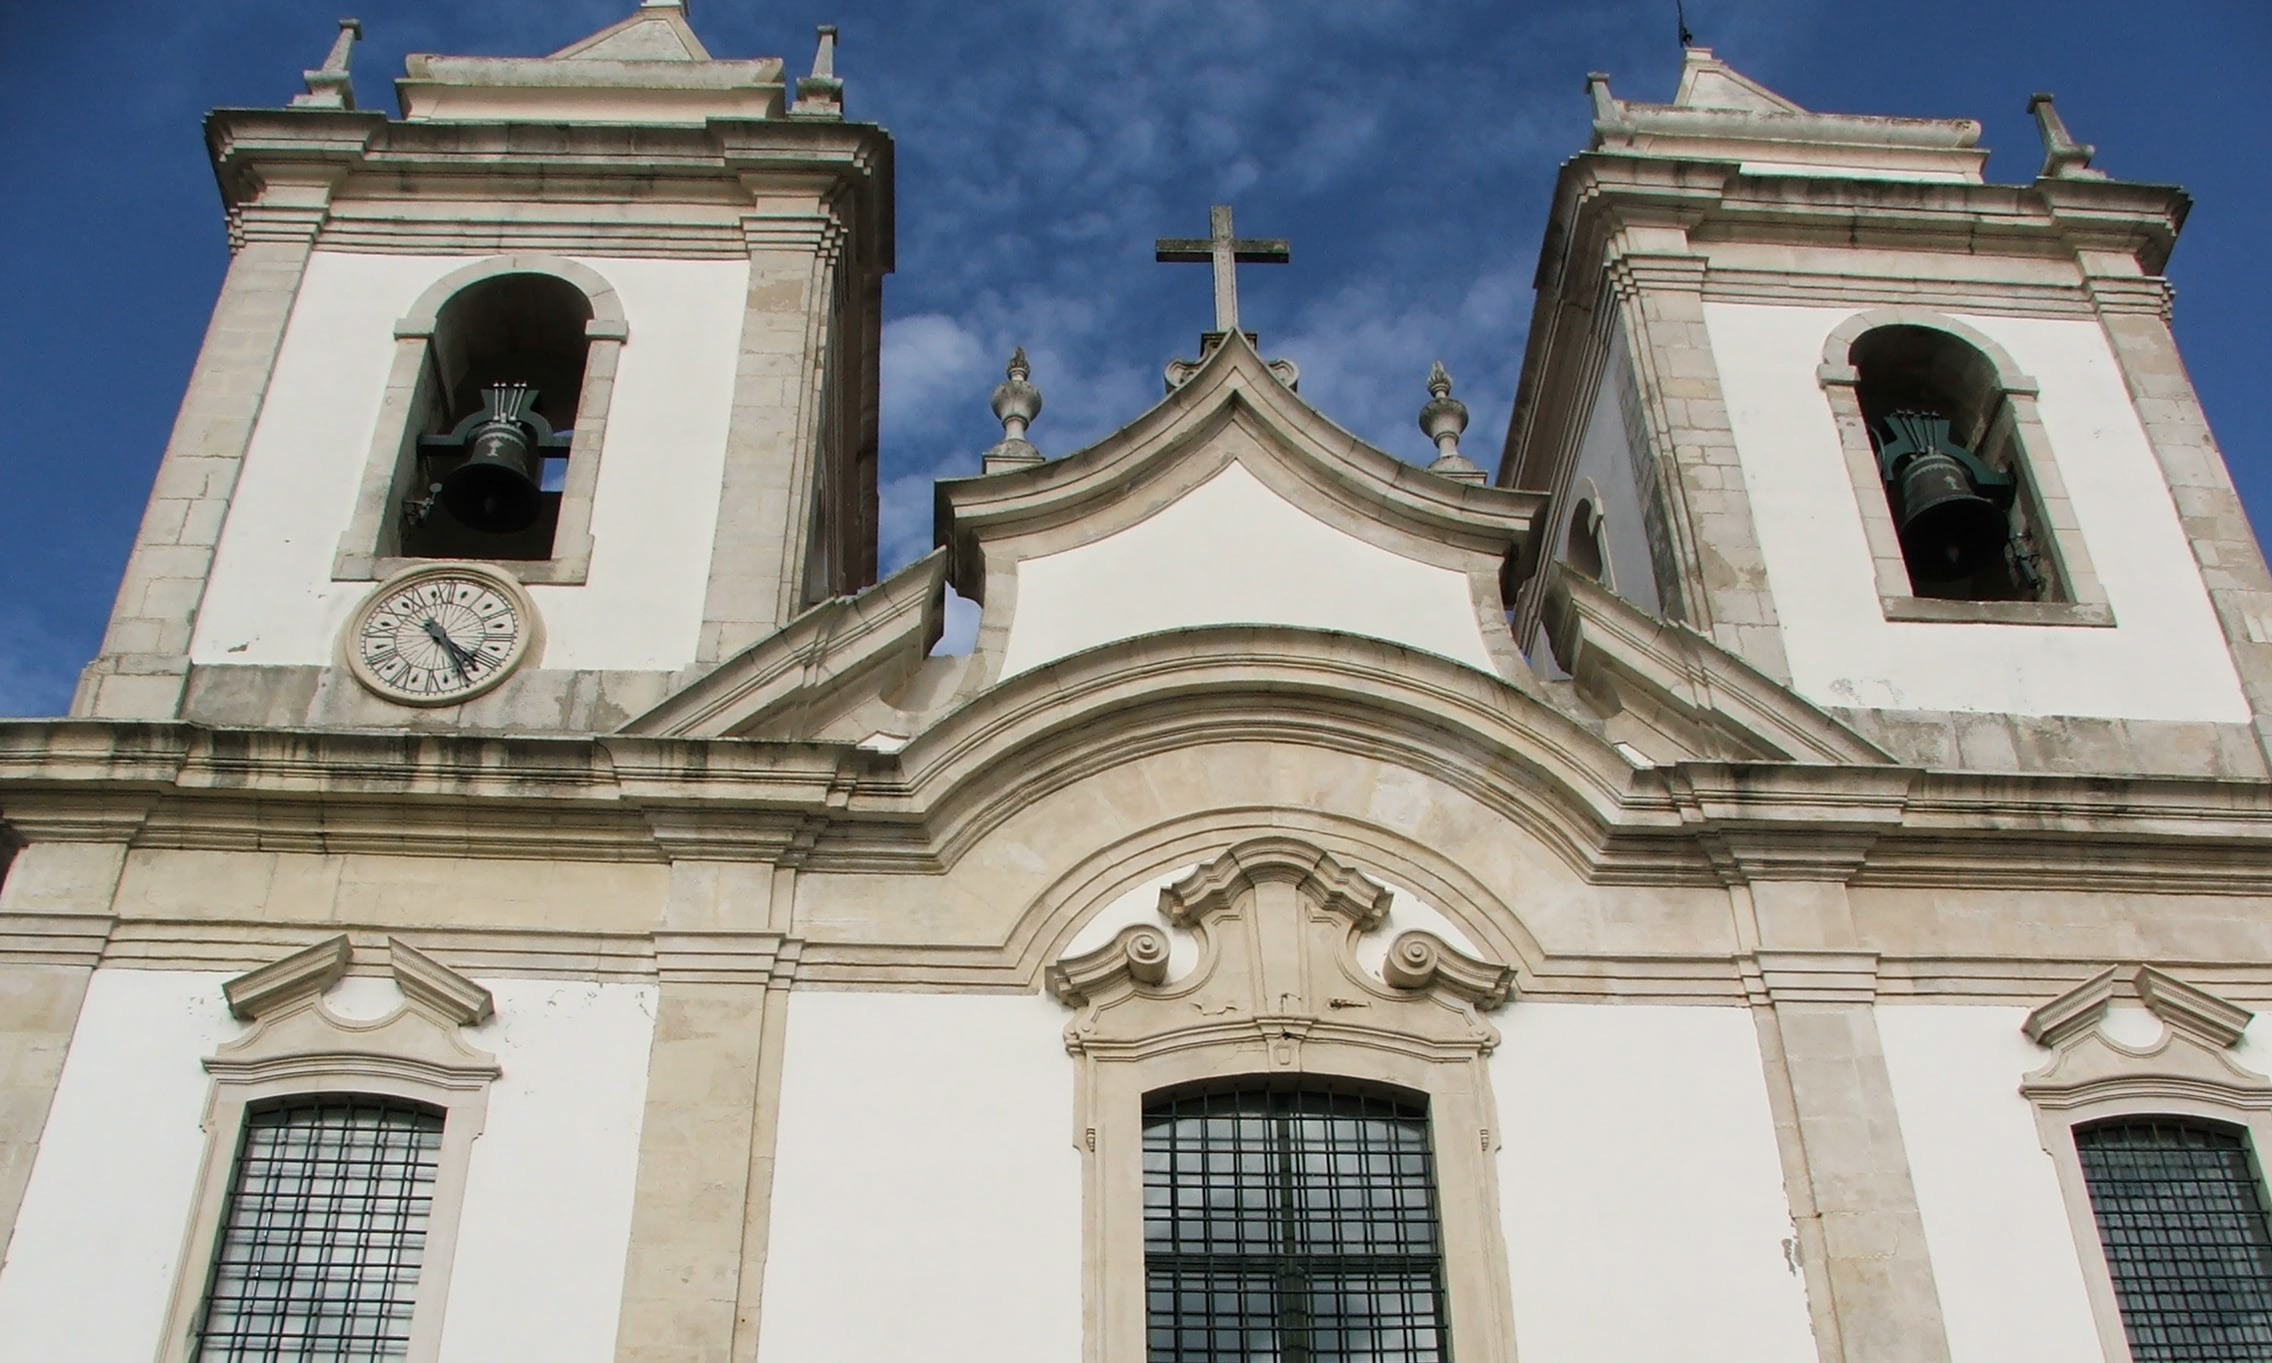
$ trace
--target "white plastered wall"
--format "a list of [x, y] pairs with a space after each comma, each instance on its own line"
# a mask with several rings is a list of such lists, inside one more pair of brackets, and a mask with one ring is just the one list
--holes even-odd
[[1891, 1005], [1877, 1008], [1879, 1031], [1947, 1332], [1951, 1363], [2070, 1363], [2102, 1357], [2071, 1226], [2051, 1158], [2044, 1152], [2032, 1107], [2018, 1090], [2024, 1076], [2045, 1066], [2051, 1054], [2023, 1036], [2024, 1007]]
[[1817, 703], [1859, 707], [2246, 723], [2250, 714], [2171, 498], [2101, 330], [2094, 321], [1962, 315], [1956, 319], [1989, 336], [2041, 385], [2038, 409], [2114, 616], [2114, 629], [1885, 620], [1856, 502], [1827, 400], [1815, 377], [1829, 333], [1856, 310], [1711, 302], [1704, 307], [1795, 690]]
[[1597, 1360], [1679, 1360], [1683, 1363], [1813, 1363], [1816, 1357], [1753, 1020], [1747, 1009], [1517, 1002], [1493, 1018], [1505, 1038], [1489, 1062], [1503, 1140], [1498, 1156], [1502, 1223], [1509, 1253], [1517, 1353], [1524, 1363], [1593, 1363]]
[[1461, 573], [1412, 560], [1349, 535], [1287, 502], [1235, 462], [1155, 515], [1090, 543], [1018, 563], [1016, 601], [1003, 667], [1005, 677], [1120, 639], [1189, 627], [1222, 624], [1272, 624], [1340, 631], [1402, 644], [1492, 672], [1469, 582]]
[[791, 995], [781, 1094], [770, 1238], [758, 1356], [772, 1363], [837, 1363], [841, 1360], [923, 1359], [928, 1363], [994, 1363], [1003, 1359], [1078, 1359], [1082, 1351], [1082, 1170], [1073, 1141], [1073, 1065], [1062, 1046], [1066, 1010], [1042, 996], [800, 992]]
[[[593, 556], [587, 584], [529, 589], [547, 630], [542, 666], [567, 669], [672, 670], [694, 659], [707, 583], [748, 270], [747, 262], [593, 258], [582, 260], [616, 288], [630, 334], [622, 348], [592, 512]], [[192, 641], [191, 658], [199, 664], [331, 665], [339, 631], [372, 584], [330, 580], [334, 557], [351, 518], [395, 350], [393, 327], [431, 284], [480, 257], [369, 255], [321, 251], [312, 254], [234, 495]]]
[[[1622, 333], [1616, 335], [1605, 357], [1601, 381], [1581, 439], [1569, 491], [1553, 509], [1551, 558], [1567, 558], [1572, 515], [1578, 502], [1598, 491], [1597, 507], [1603, 514], [1603, 548], [1614, 592], [1653, 616], [1662, 614], [1640, 496], [1634, 473], [1634, 437], [1627, 424], [1625, 402], [1633, 381], [1629, 354]], [[1532, 638], [1529, 655], [1535, 665], [1552, 664], [1543, 624]]]
[[[0, 1278], [0, 1355], [56, 1363], [114, 1363], [158, 1357], [165, 1312], [177, 1273], [203, 1278], [204, 1265], [179, 1262], [207, 1137], [201, 1128], [210, 1087], [200, 1062], [245, 1029], [225, 1011], [220, 973], [103, 969], [92, 978]], [[612, 1359], [637, 1162], [655, 991], [644, 985], [502, 980], [491, 982], [498, 1016], [465, 1034], [470, 1044], [496, 1054], [503, 1073], [490, 1090], [485, 1130], [473, 1147], [441, 1352], [442, 1363], [513, 1357], [596, 1363]], [[328, 1000], [346, 1017], [383, 1015], [400, 999], [390, 982], [356, 977], [338, 985]]]

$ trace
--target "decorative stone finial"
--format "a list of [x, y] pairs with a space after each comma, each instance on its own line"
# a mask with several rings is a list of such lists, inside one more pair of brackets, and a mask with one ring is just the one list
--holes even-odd
[[1466, 405], [1451, 396], [1453, 382], [1440, 360], [1433, 364], [1427, 382], [1431, 397], [1420, 411], [1418, 422], [1420, 429], [1436, 446], [1439, 455], [1428, 470], [1457, 481], [1479, 484], [1485, 480], [1482, 470], [1459, 452], [1459, 440], [1470, 419]]
[[838, 29], [833, 25], [820, 25], [817, 29], [816, 51], [810, 74], [797, 80], [796, 98], [789, 112], [794, 118], [841, 119], [843, 115], [843, 83], [834, 73], [834, 56]]
[[350, 74], [352, 49], [362, 32], [361, 23], [352, 17], [338, 20], [339, 32], [325, 61], [319, 69], [303, 72], [307, 92], [292, 98], [291, 106], [352, 110], [356, 107]]
[[1015, 350], [1006, 368], [1006, 379], [992, 391], [991, 409], [1004, 428], [1004, 439], [982, 456], [982, 471], [989, 473], [1042, 463], [1045, 457], [1025, 437], [1025, 433], [1043, 406], [1041, 394], [1030, 381], [1031, 367], [1022, 346]]
[[2055, 107], [2052, 93], [2038, 92], [2030, 98], [2028, 109], [2035, 119], [2046, 150], [2045, 160], [2038, 173], [2039, 178], [2106, 179], [2105, 173], [2089, 168], [2096, 149], [2093, 145], [2077, 143], [2073, 140]]

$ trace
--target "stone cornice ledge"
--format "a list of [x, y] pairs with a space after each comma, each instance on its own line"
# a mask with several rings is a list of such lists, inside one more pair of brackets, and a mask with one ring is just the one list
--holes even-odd
[[[952, 858], [1004, 800], [1016, 804], [1119, 758], [1150, 728], [1108, 732], [1058, 724], [1011, 743], [991, 710], [892, 755], [838, 743], [231, 730], [85, 720], [0, 721], [0, 815], [24, 842], [130, 843], [135, 846], [633, 861], [705, 856], [768, 861], [796, 852], [815, 870], [933, 871]], [[1515, 758], [1573, 786], [1571, 790], [1501, 791], [1493, 802], [1555, 838], [1589, 878], [1622, 883], [1709, 883], [1716, 878], [1859, 879], [1868, 883], [2272, 894], [2272, 783], [2190, 778], [1949, 773], [1885, 766], [1697, 761], [1618, 774], [1593, 761], [1541, 711], [1525, 729], [1461, 726], [1462, 741]], [[1315, 725], [1328, 715], [1270, 671], [1242, 663], [1233, 699], [1268, 693]], [[1191, 727], [1190, 703], [1178, 701], [1177, 741], [1201, 741], [1215, 729]], [[1031, 685], [1054, 693], [1061, 721], [1067, 677], [1035, 673]], [[1428, 695], [1437, 727], [1463, 713], [1440, 691]], [[1206, 670], [1188, 657], [1175, 670], [1198, 682]], [[1243, 711], [1211, 723], [1258, 724]], [[1588, 789], [1608, 772], [1624, 785]], [[1403, 654], [1406, 676], [1427, 670]]]

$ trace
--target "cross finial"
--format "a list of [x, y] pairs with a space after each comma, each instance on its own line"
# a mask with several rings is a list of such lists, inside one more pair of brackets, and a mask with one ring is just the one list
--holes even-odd
[[1284, 239], [1238, 239], [1234, 237], [1232, 211], [1229, 205], [1215, 205], [1210, 208], [1211, 233], [1209, 239], [1157, 239], [1156, 261], [1166, 263], [1208, 262], [1212, 264], [1216, 332], [1226, 335], [1239, 329], [1235, 274], [1235, 263], [1289, 263], [1291, 245]]

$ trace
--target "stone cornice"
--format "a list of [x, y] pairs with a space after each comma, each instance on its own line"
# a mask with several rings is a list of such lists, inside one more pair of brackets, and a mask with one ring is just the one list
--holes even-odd
[[[872, 125], [831, 121], [733, 118], [679, 126], [390, 120], [377, 113], [291, 108], [214, 110], [206, 120], [207, 143], [225, 207], [233, 223], [284, 185], [320, 181], [327, 199], [305, 229], [355, 250], [595, 249], [629, 253], [741, 256], [749, 251], [739, 212], [789, 193], [812, 201], [848, 220], [855, 258], [866, 271], [889, 273], [895, 258], [893, 148], [888, 133]], [[630, 205], [633, 213], [596, 222], [578, 206], [599, 202]], [[440, 224], [413, 210], [419, 200], [448, 203], [450, 222]]]
[[1958, 774], [1887, 765], [1698, 760], [1635, 770], [1596, 733], [1509, 685], [1451, 662], [1365, 640], [1295, 630], [1228, 627], [1123, 642], [1031, 671], [934, 720], [898, 753], [833, 743], [614, 736], [566, 738], [216, 730], [198, 726], [69, 720], [0, 722], [0, 815], [22, 840], [241, 850], [656, 862], [693, 857], [792, 863], [827, 872], [936, 873], [1019, 808], [1092, 774], [1151, 754], [1230, 741], [1285, 741], [1362, 753], [1427, 774], [1498, 811], [1595, 883], [1700, 884], [1787, 878], [1878, 884], [2256, 894], [2272, 892], [2272, 783], [2181, 778]]

